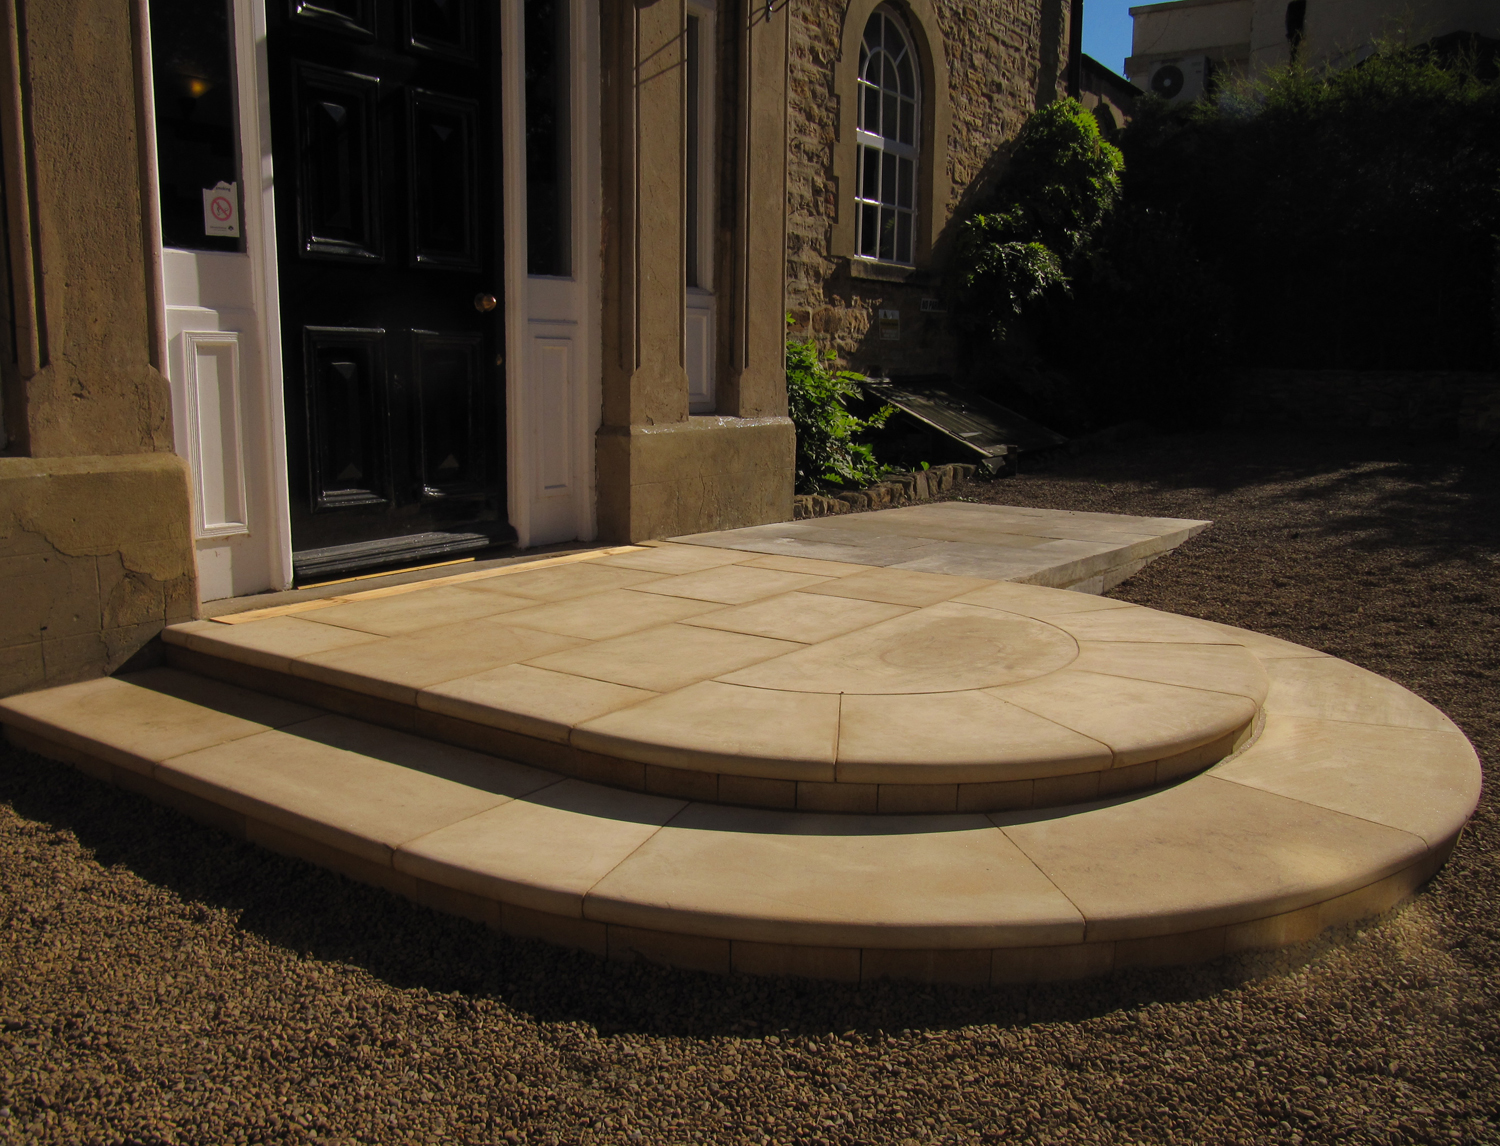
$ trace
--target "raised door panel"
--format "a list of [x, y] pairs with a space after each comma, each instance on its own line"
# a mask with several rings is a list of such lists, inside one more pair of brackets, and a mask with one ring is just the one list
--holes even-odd
[[306, 326], [304, 335], [311, 508], [315, 511], [387, 504], [391, 500], [389, 450], [387, 362], [385, 330]]
[[418, 330], [412, 334], [413, 374], [416, 384], [420, 429], [422, 497], [436, 499], [486, 492], [486, 477], [483, 402], [485, 378], [482, 362], [483, 339], [478, 333], [444, 333]]
[[379, 177], [381, 161], [378, 122], [379, 79], [357, 73], [303, 64], [296, 71], [296, 99], [301, 142], [301, 184], [298, 193], [302, 257], [371, 264], [384, 261]]
[[478, 109], [476, 102], [415, 89], [409, 93], [409, 184], [411, 259], [414, 266], [438, 269], [476, 271], [481, 268], [479, 244], [477, 135]]
[[313, 27], [359, 41], [372, 41], [376, 34], [375, 0], [290, 0], [290, 16], [293, 24]]
[[189, 464], [194, 479], [196, 516], [195, 533], [196, 538], [236, 536], [250, 532], [240, 396], [241, 361], [239, 335], [232, 331], [187, 330], [181, 334], [182, 365], [178, 368], [184, 380]]
[[405, 0], [404, 6], [406, 45], [414, 51], [466, 63], [475, 61], [475, 25], [473, 0]]

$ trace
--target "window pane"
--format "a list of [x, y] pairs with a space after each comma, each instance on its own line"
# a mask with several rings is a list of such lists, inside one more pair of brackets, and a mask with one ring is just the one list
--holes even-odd
[[571, 275], [571, 185], [569, 128], [570, 124], [567, 7], [561, 0], [526, 0], [524, 10], [524, 52], [527, 206], [527, 270], [530, 275]]
[[886, 260], [894, 260], [894, 210], [890, 208], [882, 208], [880, 214], [879, 258]]
[[894, 21], [885, 19], [884, 45], [887, 51], [893, 56], [899, 54], [904, 47], [904, 40]]
[[896, 188], [896, 156], [889, 153], [881, 153], [883, 179], [882, 177], [880, 201], [884, 204], [891, 204], [895, 202]]
[[879, 196], [879, 176], [880, 154], [876, 149], [861, 146], [861, 152], [863, 167], [863, 176], [860, 196], [865, 199], [878, 200]]
[[896, 68], [890, 58], [886, 57], [883, 70], [882, 85], [887, 91], [899, 91], [899, 82], [897, 78]]
[[906, 158], [900, 158], [898, 164], [898, 173], [896, 202], [898, 206], [909, 209], [913, 206], [912, 194], [913, 188], [913, 161]]
[[914, 87], [913, 73], [911, 65], [910, 56], [906, 55], [900, 59], [898, 66], [901, 93], [909, 98], [914, 98], [915, 94]]
[[898, 213], [897, 226], [896, 258], [898, 262], [908, 263], [912, 262], [912, 215], [908, 212], [903, 211]]
[[872, 51], [878, 50], [881, 45], [881, 39], [882, 17], [875, 13], [867, 24], [864, 37], [864, 41], [867, 48]]
[[860, 127], [864, 130], [879, 135], [880, 119], [880, 92], [875, 88], [867, 86], [864, 90], [863, 111]]
[[877, 253], [878, 223], [878, 210], [875, 206], [866, 205], [861, 208], [860, 254], [869, 257], [875, 257]]
[[699, 271], [699, 239], [700, 171], [701, 163], [700, 146], [701, 82], [700, 41], [701, 19], [690, 14], [687, 19], [686, 62], [687, 107], [686, 124], [686, 282], [688, 286], [701, 286]]
[[898, 96], [892, 93], [888, 93], [883, 96], [884, 113], [879, 134], [886, 138], [896, 138], [898, 127], [898, 116], [897, 105], [900, 101]]
[[168, 247], [235, 252], [244, 250], [243, 227], [240, 238], [206, 234], [203, 191], [213, 189], [221, 182], [240, 183], [236, 96], [231, 45], [229, 4], [224, 0], [151, 0], [150, 9], [160, 206], [163, 244]]
[[907, 144], [914, 144], [914, 102], [902, 99], [900, 109], [900, 123], [899, 136], [900, 142]]

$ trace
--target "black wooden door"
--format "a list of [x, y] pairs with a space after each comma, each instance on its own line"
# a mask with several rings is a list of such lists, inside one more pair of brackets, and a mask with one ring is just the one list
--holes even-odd
[[270, 0], [268, 14], [280, 297], [294, 568], [299, 582], [371, 566], [432, 560], [512, 539], [505, 517], [500, 233], [499, 58], [492, 4], [478, 0]]

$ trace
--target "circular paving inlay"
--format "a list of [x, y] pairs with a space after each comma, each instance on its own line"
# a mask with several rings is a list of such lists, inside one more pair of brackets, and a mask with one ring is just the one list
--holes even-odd
[[[1210, 767], [1247, 741], [1267, 691], [1267, 675], [1250, 650], [1223, 629], [1142, 607], [1066, 591], [999, 583], [796, 648], [587, 721], [575, 727], [571, 743], [592, 753], [688, 772], [797, 782], [794, 806], [845, 811], [989, 811], [1072, 802], [1161, 785]], [[722, 799], [753, 803], [782, 792], [716, 781]]]
[[910, 694], [960, 691], [1002, 686], [1042, 676], [1066, 667], [1078, 657], [1078, 642], [1064, 630], [1037, 619], [971, 606], [945, 604], [933, 606], [776, 659], [755, 675], [764, 682], [779, 677], [773, 687], [791, 691], [843, 694]]

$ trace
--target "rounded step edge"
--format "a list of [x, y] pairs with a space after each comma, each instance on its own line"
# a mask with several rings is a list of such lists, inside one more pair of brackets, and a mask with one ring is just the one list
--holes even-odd
[[577, 743], [546, 739], [425, 707], [412, 708], [338, 686], [313, 681], [174, 644], [166, 645], [166, 663], [180, 670], [442, 742], [518, 761], [609, 787], [729, 806], [855, 814], [906, 814], [958, 812], [1004, 812], [1065, 806], [1090, 800], [1146, 792], [1196, 775], [1243, 748], [1254, 735], [1258, 713], [1223, 732], [1216, 728], [1214, 738], [1167, 757], [1036, 778], [946, 782], [867, 782], [836, 779], [833, 764], [799, 779], [795, 767], [786, 775], [755, 774], [766, 770], [746, 762], [744, 772], [722, 772], [688, 768], [586, 748]]
[[[1478, 799], [1480, 766], [1471, 746], [1442, 713], [1393, 683], [1329, 657], [1271, 674], [1274, 683], [1296, 685], [1270, 697], [1266, 734], [1232, 761], [1173, 789], [1178, 799], [1204, 793], [1221, 802], [1234, 789], [1255, 793], [1256, 807], [1311, 806], [1285, 789], [1300, 784], [1352, 828], [1381, 834], [1380, 857], [1363, 873], [1347, 870], [1321, 890], [1305, 887], [1289, 902], [1274, 903], [1263, 893], [1238, 906], [1220, 903], [1209, 911], [1162, 912], [1160, 903], [1137, 903], [1135, 921], [1103, 909], [1082, 920], [1075, 941], [1057, 941], [1062, 920], [1047, 920], [1051, 942], [1028, 942], [1024, 927], [1007, 944], [983, 943], [985, 928], [944, 934], [918, 927], [890, 946], [870, 941], [869, 927], [842, 932], [861, 941], [841, 943], [837, 924], [821, 944], [789, 942], [766, 931], [763, 919], [726, 932], [722, 919], [707, 927], [705, 906], [663, 915], [662, 903], [690, 906], [678, 887], [659, 888], [632, 918], [629, 889], [582, 903], [575, 918], [516, 901], [526, 895], [486, 896], [430, 868], [427, 879], [395, 862], [381, 864], [193, 796], [123, 763], [112, 763], [9, 725], [6, 732], [21, 746], [66, 762], [261, 844], [511, 933], [576, 947], [614, 958], [641, 958], [696, 969], [868, 980], [885, 977], [999, 983], [1078, 977], [1140, 966], [1180, 964], [1308, 940], [1327, 928], [1378, 915], [1411, 894], [1444, 863]], [[993, 825], [1032, 833], [1028, 856], [1046, 851], [1048, 831], [1071, 824], [1096, 837], [1098, 816], [1125, 817], [1172, 803], [1166, 792], [1051, 817], [993, 817]], [[1330, 784], [1328, 767], [1307, 768], [1309, 751], [1326, 766], [1329, 750], [1347, 742], [1343, 781]], [[1124, 872], [1131, 895], [1161, 881], [1132, 875], [1128, 859], [1108, 846], [1111, 869]], [[1350, 737], [1350, 703], [1369, 719], [1364, 738]], [[1050, 841], [1055, 853], [1077, 850], [1065, 833]], [[868, 819], [867, 826], [876, 835], [893, 830], [893, 821]], [[1175, 813], [1167, 821], [1192, 829], [1195, 819]], [[721, 816], [733, 810], [704, 806], [704, 814]], [[1209, 823], [1205, 839], [1225, 838]], [[1075, 885], [1068, 898], [1087, 904]]]

